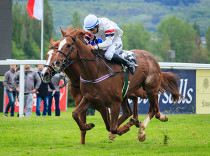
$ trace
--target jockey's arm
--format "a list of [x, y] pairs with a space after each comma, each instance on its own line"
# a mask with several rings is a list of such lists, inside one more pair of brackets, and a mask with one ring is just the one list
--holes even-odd
[[94, 47], [96, 48], [94, 49], [103, 49], [108, 47], [112, 45], [114, 37], [115, 36], [110, 36], [105, 38], [107, 39], [103, 42], [101, 43], [100, 43]]

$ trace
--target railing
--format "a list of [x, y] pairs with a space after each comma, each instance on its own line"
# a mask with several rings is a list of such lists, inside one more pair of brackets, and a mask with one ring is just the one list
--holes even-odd
[[206, 64], [192, 63], [184, 63], [170, 62], [171, 63], [167, 62], [159, 62], [160, 67], [163, 69], [187, 69], [191, 70], [200, 69], [210, 69], [210, 64]]
[[19, 84], [20, 89], [19, 94], [19, 117], [24, 117], [24, 65], [29, 64], [44, 64], [47, 62], [44, 60], [0, 60], [0, 65], [20, 65], [20, 75], [19, 82], [20, 86]]
[[[0, 65], [10, 65], [14, 64], [16, 65], [20, 65], [20, 84], [19, 101], [19, 116], [21, 117], [25, 116], [23, 115], [24, 105], [24, 65], [27, 64], [44, 64], [47, 62], [44, 60], [0, 60]], [[160, 67], [163, 69], [186, 69], [190, 70], [199, 69], [210, 69], [210, 64], [206, 64], [190, 63], [183, 63], [169, 62], [171, 63], [165, 62], [159, 62]]]

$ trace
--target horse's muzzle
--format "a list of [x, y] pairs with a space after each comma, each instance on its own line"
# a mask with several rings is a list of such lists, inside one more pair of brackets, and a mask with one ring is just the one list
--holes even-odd
[[60, 72], [62, 65], [63, 65], [62, 62], [58, 61], [57, 61], [53, 64], [54, 66], [53, 67], [56, 72]]

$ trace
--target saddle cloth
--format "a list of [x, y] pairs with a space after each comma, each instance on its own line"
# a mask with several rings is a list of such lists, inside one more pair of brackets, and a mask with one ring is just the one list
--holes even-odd
[[124, 59], [132, 63], [133, 65], [138, 66], [138, 63], [136, 57], [132, 51], [124, 50], [121, 51], [117, 54]]

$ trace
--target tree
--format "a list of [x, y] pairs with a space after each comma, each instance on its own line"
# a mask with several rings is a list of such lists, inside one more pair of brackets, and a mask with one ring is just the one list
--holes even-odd
[[163, 38], [157, 34], [155, 34], [151, 39], [148, 44], [150, 45], [149, 49], [148, 51], [152, 53], [157, 60], [162, 62], [166, 61], [170, 61], [168, 60], [169, 58], [169, 54], [168, 50], [172, 49], [171, 48], [170, 45], [170, 41], [167, 37]]
[[170, 46], [171, 50], [175, 50], [176, 55], [176, 59], [174, 59], [178, 62], [192, 62], [193, 60], [197, 61], [195, 59], [195, 55], [198, 50], [197, 46], [196, 45], [196, 32], [192, 27], [192, 26], [185, 21], [181, 21], [183, 20], [177, 18], [174, 16], [170, 16], [170, 17], [166, 19], [161, 22], [158, 28], [158, 32], [161, 37], [162, 42], [168, 38], [170, 41]]
[[208, 64], [210, 61], [210, 27], [209, 25], [206, 31], [205, 37], [206, 41], [206, 51], [208, 58]]
[[24, 27], [22, 15], [22, 7], [20, 3], [17, 2], [13, 4], [12, 9], [13, 10], [12, 13], [13, 22], [12, 33], [12, 39], [17, 46], [14, 47], [18, 48], [23, 47], [24, 43], [24, 38], [23, 40], [24, 34], [23, 35], [24, 31]]
[[199, 47], [201, 43], [201, 39], [200, 26], [195, 22], [194, 21], [193, 28], [195, 29], [196, 33], [196, 41], [197, 47]]
[[209, 25], [206, 31], [205, 37], [206, 41], [206, 46], [209, 52], [210, 52], [210, 27]]
[[122, 27], [123, 32], [124, 32], [122, 37], [123, 45], [123, 49], [129, 49], [127, 50], [136, 49], [144, 49], [144, 50], [148, 49], [148, 43], [151, 36], [151, 32], [150, 34], [146, 29], [143, 24], [139, 23], [132, 23], [128, 25], [123, 25], [123, 29]]
[[83, 28], [80, 17], [77, 11], [76, 10], [73, 14], [73, 18], [71, 22], [71, 25], [74, 27], [72, 28], [77, 28], [82, 29]]
[[[12, 11], [13, 17], [12, 40], [12, 57], [15, 59], [40, 59], [40, 55], [41, 37], [41, 22], [35, 19], [29, 17], [28, 13], [26, 9], [26, 6], [23, 6], [18, 2], [14, 3], [13, 4], [13, 9], [12, 7], [13, 13]], [[51, 37], [55, 36], [55, 34], [52, 17], [52, 10], [49, 5], [47, 0], [44, 0], [44, 9], [45, 7], [44, 14], [44, 48], [44, 52], [48, 51], [49, 42], [51, 38]]]

